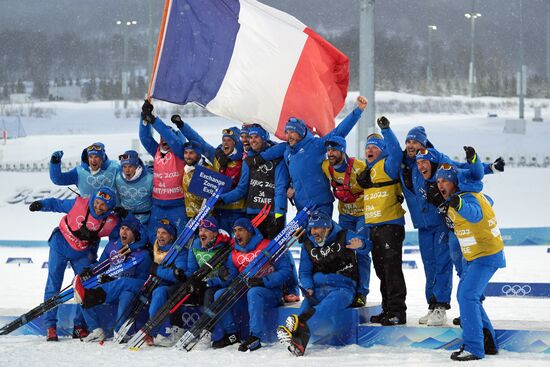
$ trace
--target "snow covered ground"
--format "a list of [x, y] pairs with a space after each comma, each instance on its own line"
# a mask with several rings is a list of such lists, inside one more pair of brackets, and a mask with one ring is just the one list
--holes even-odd
[[[51, 364], [66, 366], [77, 364], [100, 366], [114, 364], [128, 358], [137, 365], [167, 364], [180, 361], [189, 365], [241, 365], [245, 364], [284, 365], [295, 363], [306, 366], [353, 365], [441, 365], [449, 362], [449, 351], [378, 347], [366, 349], [356, 346], [340, 348], [311, 347], [306, 358], [294, 359], [278, 344], [255, 352], [245, 354], [230, 350], [199, 350], [189, 353], [148, 348], [138, 353], [131, 353], [107, 343], [100, 347], [66, 339], [59, 343], [46, 343], [39, 337], [0, 337], [1, 366], [29, 366]], [[64, 160], [78, 161], [82, 148], [95, 141], [105, 141], [108, 154], [113, 158], [127, 149], [139, 146], [137, 134], [138, 120], [127, 118], [115, 119], [113, 115], [114, 106], [110, 101], [84, 104], [61, 103], [43, 104], [56, 110], [56, 115], [50, 119], [22, 119], [29, 137], [7, 141], [7, 145], [0, 145], [0, 162], [48, 161], [51, 152], [60, 149], [65, 151]], [[542, 123], [527, 122], [527, 133], [523, 135], [503, 134], [504, 118], [487, 118], [480, 115], [455, 115], [425, 114], [388, 116], [399, 139], [403, 142], [407, 131], [416, 124], [425, 126], [429, 137], [436, 147], [452, 156], [463, 156], [462, 145], [473, 145], [482, 157], [535, 156], [540, 160], [550, 154], [550, 116]], [[550, 218], [547, 213], [550, 201], [547, 191], [550, 168], [507, 168], [504, 174], [486, 176], [484, 191], [494, 198], [497, 217], [502, 228], [519, 227], [550, 227]], [[48, 248], [24, 248], [0, 247], [0, 315], [18, 315], [41, 302], [47, 271], [39, 267], [47, 259]], [[41, 188], [53, 189], [46, 172], [0, 172], [0, 240], [46, 240], [60, 218], [60, 214], [30, 213], [24, 203], [8, 204], [7, 200], [22, 189], [29, 188], [38, 196]], [[488, 298], [484, 304], [496, 327], [508, 325], [510, 320], [522, 321], [524, 326], [550, 329], [550, 300]], [[547, 267], [550, 257], [545, 246], [511, 247], [506, 249], [508, 267], [497, 272], [492, 281], [548, 282], [550, 276]], [[408, 324], [417, 325], [417, 319], [426, 312], [423, 290], [424, 278], [419, 254], [405, 255], [404, 259], [417, 261], [419, 269], [404, 269], [408, 290]], [[515, 366], [519, 364], [534, 366], [550, 365], [547, 355], [504, 352], [473, 365]], [[188, 122], [213, 144], [218, 143], [221, 129], [231, 123], [220, 118], [192, 118]], [[380, 302], [379, 283], [373, 271], [368, 302]], [[18, 266], [4, 264], [7, 257], [31, 257], [35, 263]], [[453, 292], [452, 308], [448, 313], [450, 319], [458, 315], [458, 306]], [[514, 111], [498, 111], [501, 116], [516, 116]], [[68, 269], [66, 283], [70, 280], [72, 272]], [[408, 219], [407, 230], [412, 229]]]

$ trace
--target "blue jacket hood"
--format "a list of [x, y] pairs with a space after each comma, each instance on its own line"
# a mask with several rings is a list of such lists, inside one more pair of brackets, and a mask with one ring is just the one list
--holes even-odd
[[255, 233], [251, 238], [247, 245], [244, 246], [244, 247], [239, 244], [237, 240], [235, 240], [234, 248], [239, 251], [241, 252], [245, 252], [247, 253], [254, 250], [264, 238], [257, 228], [255, 228]]
[[[337, 234], [342, 230], [342, 227], [337, 223], [333, 220], [332, 223], [332, 229], [325, 241], [325, 243], [328, 243], [333, 242], [336, 238]], [[312, 236], [310, 231], [308, 229], [308, 237], [315, 247], [319, 247], [319, 246], [315, 241], [314, 237]]]

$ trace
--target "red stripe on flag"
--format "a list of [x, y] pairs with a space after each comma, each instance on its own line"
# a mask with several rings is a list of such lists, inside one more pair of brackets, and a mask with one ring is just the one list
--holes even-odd
[[284, 138], [284, 126], [289, 117], [301, 118], [310, 128], [314, 128], [321, 137], [331, 131], [335, 125], [334, 119], [343, 108], [347, 92], [349, 80], [349, 61], [348, 57], [312, 30], [307, 28], [303, 31], [309, 36], [306, 42], [286, 93], [281, 112], [276, 133], [277, 137]]
[[164, 42], [165, 30], [168, 19], [171, 0], [165, 0], [165, 4], [163, 12], [163, 16], [160, 27], [155, 54], [153, 65], [150, 77], [148, 89], [147, 94], [147, 99], [151, 101], [151, 96], [152, 92], [153, 82], [156, 77], [157, 69], [163, 42]]

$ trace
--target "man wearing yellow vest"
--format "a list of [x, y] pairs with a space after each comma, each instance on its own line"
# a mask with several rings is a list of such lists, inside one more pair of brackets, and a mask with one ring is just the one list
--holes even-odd
[[[322, 163], [322, 169], [331, 186], [334, 197], [338, 200], [339, 224], [343, 229], [352, 231], [368, 239], [368, 230], [365, 224], [364, 217], [364, 190], [357, 182], [357, 177], [366, 167], [365, 161], [352, 157], [348, 157], [346, 153], [346, 139], [340, 136], [333, 136], [327, 140], [324, 144], [327, 149], [327, 158]], [[372, 244], [368, 240], [367, 247], [366, 256], [359, 258], [359, 271], [361, 275], [356, 294], [352, 307], [363, 307], [366, 303], [366, 297], [369, 293], [370, 273], [370, 266], [371, 260], [369, 255]]]
[[377, 122], [383, 134], [372, 134], [367, 138], [366, 147], [366, 169], [358, 176], [357, 181], [364, 189], [364, 209], [365, 223], [369, 230], [369, 236], [372, 243], [372, 259], [376, 273], [380, 280], [380, 289], [382, 297], [382, 313], [371, 317], [370, 321], [374, 323], [380, 323], [385, 326], [392, 326], [406, 323], [406, 286], [402, 268], [402, 249], [404, 237], [404, 211], [401, 205], [403, 199], [399, 173], [401, 165], [402, 153], [397, 138], [389, 127], [389, 120], [382, 116]]
[[497, 354], [495, 332], [481, 302], [484, 291], [492, 276], [498, 269], [506, 266], [503, 249], [504, 245], [492, 206], [492, 200], [480, 192], [462, 192], [459, 187], [458, 170], [450, 164], [442, 164], [436, 174], [438, 188], [448, 203], [447, 215], [454, 224], [454, 231], [459, 241], [462, 253], [465, 259], [463, 270], [458, 287], [457, 296], [459, 303], [464, 344], [459, 351], [452, 353], [451, 359], [458, 361], [465, 361], [481, 359], [487, 354]]

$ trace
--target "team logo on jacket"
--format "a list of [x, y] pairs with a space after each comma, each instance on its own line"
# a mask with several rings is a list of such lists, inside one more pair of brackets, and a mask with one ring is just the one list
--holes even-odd
[[251, 262], [256, 258], [256, 253], [254, 252], [249, 252], [251, 253], [239, 254], [237, 257], [237, 263], [240, 265], [244, 265], [244, 264], [248, 265]]
[[311, 256], [317, 260], [318, 261], [329, 256], [332, 253], [337, 253], [341, 251], [341, 245], [338, 243], [333, 243], [332, 245], [315, 248], [314, 247], [311, 251]]
[[148, 196], [149, 194], [147, 189], [143, 187], [138, 188], [122, 186], [119, 188], [119, 192], [122, 197], [129, 199], [142, 199]]
[[[87, 221], [86, 224], [86, 226], [89, 230], [96, 231], [98, 230], [101, 224], [101, 222], [94, 223], [94, 222]], [[85, 216], [81, 215], [79, 215], [75, 219], [79, 226], [83, 226], [83, 223], [85, 219]]]
[[116, 250], [112, 250], [109, 255], [110, 261], [112, 265], [116, 265], [115, 266], [123, 263], [125, 259], [125, 256], [121, 254], [117, 251]]

